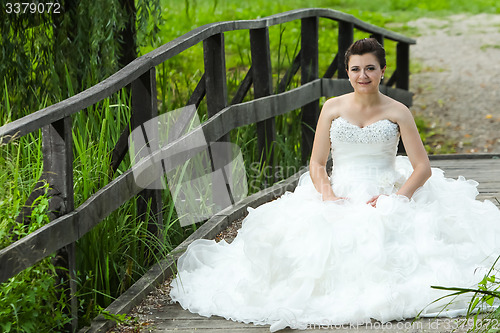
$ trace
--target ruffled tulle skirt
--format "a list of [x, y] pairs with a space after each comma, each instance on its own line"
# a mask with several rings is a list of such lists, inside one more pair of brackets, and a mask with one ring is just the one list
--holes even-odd
[[[464, 287], [477, 287], [500, 252], [500, 211], [489, 201], [476, 201], [477, 183], [463, 178], [455, 180], [445, 178], [441, 169], [434, 169], [431, 178], [416, 192], [411, 200], [394, 194], [397, 189], [397, 177], [388, 182], [385, 188], [379, 190], [389, 195], [379, 197], [376, 208], [364, 203], [374, 193], [360, 192], [360, 186], [351, 189], [358, 193], [345, 193], [350, 199], [324, 203], [306, 173], [293, 193], [288, 192], [279, 198], [255, 209], [250, 209], [237, 236], [232, 243], [198, 240], [192, 243], [178, 262], [178, 275], [172, 283], [171, 297], [184, 308], [204, 316], [217, 315], [240, 322], [271, 325], [272, 331], [286, 327], [305, 328], [311, 325], [363, 324], [374, 319], [383, 322], [414, 317], [420, 313], [425, 316], [443, 315], [452, 316], [464, 314], [469, 304], [469, 297], [465, 295], [454, 300], [447, 298], [432, 303], [449, 292], [431, 288], [431, 286]], [[407, 157], [397, 157], [396, 170], [404, 178], [412, 172]]]

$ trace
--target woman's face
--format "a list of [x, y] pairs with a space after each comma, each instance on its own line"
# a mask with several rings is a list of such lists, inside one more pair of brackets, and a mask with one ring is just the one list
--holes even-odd
[[347, 71], [350, 82], [356, 92], [378, 92], [381, 79], [385, 71], [385, 67], [381, 68], [376, 56], [372, 53], [368, 53], [361, 55], [351, 55], [349, 61], [348, 69]]

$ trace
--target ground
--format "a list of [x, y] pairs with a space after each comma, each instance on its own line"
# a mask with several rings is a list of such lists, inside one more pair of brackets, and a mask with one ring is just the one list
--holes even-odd
[[430, 120], [432, 125], [455, 147], [457, 153], [500, 153], [500, 15], [481, 14], [472, 16], [463, 14], [439, 19], [422, 18], [408, 23], [409, 26], [415, 28], [418, 33], [415, 37], [417, 44], [411, 46], [410, 51], [413, 71], [410, 80], [410, 90], [415, 93], [412, 111]]

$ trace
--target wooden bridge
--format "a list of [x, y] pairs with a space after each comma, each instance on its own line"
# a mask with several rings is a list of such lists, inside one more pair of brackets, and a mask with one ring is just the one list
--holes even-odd
[[[59, 212], [50, 223], [0, 251], [0, 283], [57, 251], [67, 254], [72, 281], [75, 268], [74, 243], [125, 202], [137, 195], [145, 200], [138, 209], [147, 211], [149, 200], [156, 220], [151, 223], [151, 230], [161, 230], [162, 224], [160, 190], [146, 190], [136, 184], [133, 167], [113, 180], [78, 207], [74, 208], [73, 179], [73, 145], [71, 131], [71, 115], [80, 112], [130, 85], [132, 93], [132, 115], [130, 121], [132, 129], [158, 116], [155, 67], [198, 43], [203, 41], [204, 61], [204, 74], [186, 105], [198, 105], [206, 96], [208, 120], [198, 127], [203, 133], [207, 142], [228, 141], [228, 134], [232, 129], [253, 123], [257, 124], [259, 153], [272, 154], [272, 144], [276, 136], [274, 117], [301, 108], [302, 112], [302, 155], [305, 163], [311, 151], [315, 125], [318, 118], [320, 97], [339, 96], [352, 90], [344, 70], [344, 53], [352, 42], [355, 29], [375, 38], [383, 44], [386, 39], [396, 41], [396, 70], [381, 88], [382, 92], [410, 106], [413, 97], [409, 90], [409, 49], [414, 40], [396, 33], [363, 22], [350, 15], [327, 9], [300, 9], [256, 20], [223, 22], [202, 26], [137, 59], [104, 81], [70, 98], [0, 127], [0, 143], [42, 129], [44, 151], [44, 178], [54, 190], [51, 200], [52, 207]], [[154, 265], [149, 272], [106, 309], [111, 314], [127, 313], [160, 283], [171, 276], [176, 259], [195, 238], [212, 238], [234, 221], [243, 217], [248, 206], [255, 207], [295, 187], [300, 173], [242, 200], [213, 216], [175, 250], [168, 259]], [[443, 167], [450, 177], [463, 175], [480, 181], [481, 196], [494, 198], [497, 204], [500, 191], [500, 160], [491, 155], [442, 156], [432, 161], [433, 165]], [[273, 89], [269, 36], [269, 27], [297, 20], [301, 22], [301, 49], [277, 88]], [[249, 30], [252, 65], [229, 104], [227, 95], [224, 43], [224, 34], [238, 30]], [[237, 331], [260, 328], [215, 319], [203, 320], [176, 307], [169, 306], [165, 316], [165, 329]], [[323, 75], [319, 76], [318, 55], [319, 18], [338, 22], [338, 43], [336, 55]], [[182, 161], [170, 156], [192, 138], [192, 131], [164, 147], [158, 147], [145, 159], [144, 165], [162, 159], [164, 171], [170, 171]], [[113, 151], [113, 168], [117, 168], [127, 149], [127, 139], [130, 133], [127, 126]], [[99, 316], [91, 326], [80, 331], [105, 331], [113, 324]], [[142, 183], [150, 184], [157, 180], [152, 166], [144, 169]], [[301, 86], [287, 91], [290, 81], [300, 68]], [[76, 297], [72, 297], [73, 321], [72, 331], [77, 329], [77, 308]], [[254, 100], [242, 102], [253, 84]], [[71, 291], [75, 292], [77, 286], [71, 281]]]
[[[269, 326], [259, 326], [230, 321], [218, 316], [207, 318], [182, 309], [178, 303], [172, 304], [162, 291], [168, 290], [166, 283], [156, 290], [151, 285], [156, 285], [170, 278], [174, 262], [193, 240], [201, 238], [208, 239], [215, 239], [224, 234], [224, 230], [234, 222], [242, 219], [246, 214], [246, 207], [256, 207], [284, 193], [294, 189], [302, 172], [300, 172], [286, 180], [247, 198], [236, 205], [213, 217], [178, 247], [173, 254], [172, 260], [164, 261], [157, 264], [120, 298], [108, 308], [115, 313], [134, 311], [140, 324], [148, 332], [247, 332], [251, 333], [264, 332], [269, 332]], [[455, 178], [461, 176], [478, 181], [479, 200], [491, 200], [500, 210], [500, 159], [497, 155], [483, 154], [468, 154], [466, 155], [437, 155], [431, 156], [431, 166], [443, 169], [448, 177]], [[463, 318], [423, 318], [416, 321], [410, 319], [400, 322], [390, 322], [384, 325], [374, 322], [370, 325], [351, 326], [347, 325], [330, 325], [326, 324], [320, 327], [310, 327], [311, 330], [356, 332], [365, 333], [374, 331], [383, 332], [446, 332], [463, 333], [468, 331], [471, 327], [471, 322]], [[81, 332], [90, 332], [103, 331], [109, 326], [109, 322], [100, 317], [94, 321], [91, 328]], [[132, 306], [149, 296], [156, 300], [150, 302], [146, 302], [137, 308]], [[279, 332], [296, 332], [296, 330], [286, 329]], [[224, 237], [228, 243], [232, 241], [232, 237]]]

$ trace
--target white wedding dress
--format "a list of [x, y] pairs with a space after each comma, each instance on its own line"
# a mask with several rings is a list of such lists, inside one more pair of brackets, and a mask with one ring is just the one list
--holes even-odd
[[[477, 287], [500, 252], [500, 212], [490, 201], [475, 201], [477, 182], [461, 177], [457, 180], [444, 178], [442, 170], [433, 168], [431, 177], [410, 199], [394, 194], [413, 171], [408, 158], [396, 154], [400, 134], [398, 125], [388, 120], [382, 120], [363, 128], [353, 125], [341, 117], [332, 122], [330, 133], [334, 165], [330, 179], [335, 194], [349, 199], [324, 203], [307, 173], [302, 176], [295, 191], [250, 211], [233, 243], [198, 240], [192, 243], [178, 261], [178, 274], [172, 283], [171, 297], [184, 308], [204, 316], [217, 315], [240, 322], [271, 325], [271, 332], [286, 327], [305, 329], [310, 324], [324, 325], [357, 324], [370, 322], [372, 318], [384, 322], [414, 317], [421, 312], [425, 316], [443, 315], [452, 316], [464, 314], [470, 298], [465, 295], [443, 309], [452, 299], [448, 298], [432, 303], [437, 299], [452, 292], [430, 288], [433, 286], [460, 287]], [[387, 195], [379, 197], [375, 208], [365, 202], [379, 193]]]

